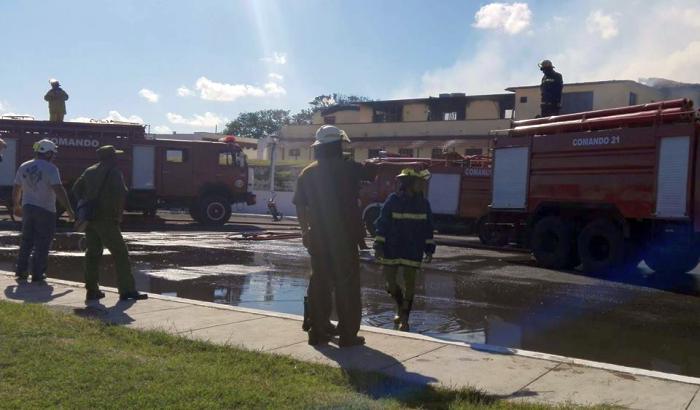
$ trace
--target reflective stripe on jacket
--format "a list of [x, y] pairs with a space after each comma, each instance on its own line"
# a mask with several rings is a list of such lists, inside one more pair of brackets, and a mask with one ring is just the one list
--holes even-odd
[[379, 261], [384, 264], [395, 265], [402, 265], [419, 267], [423, 258], [423, 255], [427, 253], [431, 254], [435, 252], [435, 243], [433, 237], [433, 218], [429, 202], [420, 194], [410, 197], [406, 195], [394, 193], [390, 195], [383, 205], [379, 217], [375, 223], [377, 235], [375, 239], [375, 248], [383, 249], [383, 258]]

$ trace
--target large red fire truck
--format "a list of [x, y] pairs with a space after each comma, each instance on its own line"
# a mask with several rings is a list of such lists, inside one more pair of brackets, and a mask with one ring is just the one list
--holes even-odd
[[377, 174], [373, 182], [363, 185], [360, 194], [361, 207], [363, 211], [363, 220], [369, 233], [374, 234], [374, 222], [377, 218], [382, 204], [390, 194], [396, 190], [396, 177], [403, 168], [409, 167], [419, 170], [428, 169], [432, 175], [426, 187], [426, 195], [431, 204], [436, 226], [439, 231], [448, 232], [465, 231], [478, 233], [482, 242], [493, 245], [503, 245], [508, 237], [499, 231], [487, 231], [485, 222], [491, 197], [490, 189], [491, 163], [489, 156], [473, 156], [465, 158], [457, 156], [452, 158], [437, 159], [392, 157], [369, 159], [367, 163], [374, 165]]
[[700, 203], [700, 143], [700, 126], [691, 101], [673, 100], [634, 106], [514, 122], [512, 128], [498, 133], [494, 148], [492, 201], [488, 224], [491, 228], [505, 232], [531, 249], [539, 265], [550, 268], [571, 268], [581, 264], [584, 271], [590, 273], [618, 272], [625, 266], [635, 266], [642, 260], [655, 271], [679, 273], [692, 270], [699, 261]]
[[15, 171], [20, 164], [33, 156], [32, 145], [37, 141], [44, 138], [52, 139], [60, 148], [55, 161], [60, 170], [64, 184], [68, 189], [87, 167], [96, 162], [95, 149], [102, 145], [112, 145], [126, 153], [119, 157], [118, 164], [130, 189], [126, 207], [130, 211], [142, 211], [147, 215], [153, 215], [158, 207], [183, 207], [189, 209], [191, 215], [197, 222], [208, 225], [223, 225], [230, 217], [232, 204], [241, 203], [254, 204], [255, 196], [248, 191], [248, 167], [246, 157], [240, 145], [232, 140], [221, 142], [147, 139], [142, 125], [126, 123], [101, 123], [53, 122], [11, 119], [0, 119], [0, 136], [7, 144], [3, 162], [0, 162], [0, 199], [8, 208], [12, 205], [11, 194]]

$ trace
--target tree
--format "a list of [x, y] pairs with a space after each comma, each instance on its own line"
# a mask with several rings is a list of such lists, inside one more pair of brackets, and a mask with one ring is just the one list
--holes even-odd
[[291, 124], [290, 114], [290, 110], [272, 109], [240, 113], [236, 119], [227, 123], [223, 133], [242, 137], [258, 139], [278, 132], [283, 125]]

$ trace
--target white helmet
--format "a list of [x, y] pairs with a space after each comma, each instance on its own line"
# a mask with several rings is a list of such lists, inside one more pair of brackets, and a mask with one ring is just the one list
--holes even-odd
[[342, 141], [350, 143], [351, 142], [345, 131], [331, 125], [322, 125], [317, 131], [315, 135], [316, 140], [311, 146], [317, 146], [323, 144], [339, 141]]
[[50, 152], [57, 153], [58, 149], [57, 145], [52, 141], [47, 139], [42, 139], [33, 145], [34, 152], [44, 154]]

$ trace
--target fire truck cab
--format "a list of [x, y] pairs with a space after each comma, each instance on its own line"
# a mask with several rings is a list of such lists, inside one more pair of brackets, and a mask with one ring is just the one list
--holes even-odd
[[96, 162], [95, 150], [101, 145], [112, 145], [125, 153], [118, 158], [118, 168], [123, 172], [129, 191], [126, 207], [127, 211], [141, 211], [148, 215], [154, 215], [158, 207], [169, 207], [188, 208], [192, 216], [197, 222], [208, 225], [222, 225], [230, 219], [232, 205], [236, 203], [255, 203], [255, 196], [248, 192], [248, 165], [241, 146], [232, 141], [227, 142], [159, 140], [145, 138], [144, 126], [139, 124], [121, 123], [77, 123], [72, 122], [56, 123], [44, 121], [0, 119], [0, 136], [7, 144], [4, 159], [0, 164], [0, 201], [9, 208], [12, 204], [11, 193], [17, 166], [33, 157], [32, 145], [40, 139], [49, 138], [60, 147], [55, 163], [59, 168], [65, 186], [69, 189], [86, 168]]

